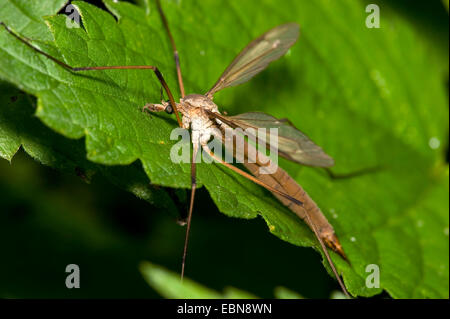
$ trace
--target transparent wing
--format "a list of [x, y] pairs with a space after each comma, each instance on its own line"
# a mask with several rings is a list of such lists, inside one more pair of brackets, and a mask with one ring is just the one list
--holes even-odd
[[286, 53], [291, 46], [295, 43], [299, 35], [299, 26], [295, 23], [288, 23], [276, 27], [270, 30], [251, 42], [233, 61], [224, 72], [215, 84], [206, 94], [210, 99], [218, 91], [227, 87], [237, 85], [247, 81], [267, 67], [269, 63], [279, 58]]
[[[313, 142], [303, 133], [290, 124], [289, 120], [281, 120], [267, 114], [260, 112], [251, 112], [233, 116], [226, 116], [215, 113], [209, 112], [213, 117], [217, 118], [233, 128], [239, 127], [243, 129], [250, 128], [258, 129], [259, 128], [278, 128], [278, 146], [277, 148], [279, 155], [289, 160], [310, 166], [329, 167], [334, 165], [334, 160], [328, 155], [318, 146]], [[267, 130], [267, 134], [264, 141], [270, 142], [270, 130]], [[269, 147], [274, 148], [273, 143]], [[257, 136], [260, 139], [265, 137]], [[269, 146], [270, 143], [265, 144]]]

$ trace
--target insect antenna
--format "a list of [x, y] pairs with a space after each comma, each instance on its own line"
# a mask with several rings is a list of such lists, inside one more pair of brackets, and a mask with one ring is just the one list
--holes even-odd
[[163, 93], [163, 89], [161, 86], [160, 93], [160, 101], [162, 101], [164, 97]]

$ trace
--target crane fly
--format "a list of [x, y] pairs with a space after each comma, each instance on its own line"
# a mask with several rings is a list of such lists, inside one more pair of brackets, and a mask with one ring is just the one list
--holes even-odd
[[[181, 99], [177, 104], [162, 74], [156, 66], [143, 65], [127, 66], [99, 66], [73, 67], [43, 51], [31, 43], [29, 39], [21, 37], [2, 22], [0, 24], [13, 36], [34, 50], [68, 70], [75, 72], [95, 70], [126, 69], [145, 69], [153, 71], [161, 84], [168, 97], [168, 101], [163, 100], [159, 103], [144, 105], [143, 111], [174, 113], [178, 124], [181, 128], [190, 129], [192, 145], [191, 170], [191, 192], [181, 270], [181, 279], [183, 279], [196, 189], [196, 158], [200, 148], [218, 163], [228, 168], [268, 190], [293, 212], [306, 222], [317, 238], [343, 292], [349, 297], [348, 293], [327, 251], [327, 246], [347, 260], [341, 245], [331, 225], [315, 203], [295, 180], [279, 167], [273, 173], [260, 173], [268, 159], [257, 149], [258, 159], [255, 163], [243, 162], [249, 173], [225, 161], [214, 153], [208, 146], [210, 139], [226, 129], [241, 128], [277, 128], [279, 137], [278, 154], [287, 159], [304, 165], [320, 167], [329, 167], [334, 165], [333, 159], [288, 121], [280, 120], [262, 112], [253, 112], [232, 116], [228, 116], [220, 113], [218, 107], [213, 101], [215, 93], [223, 89], [246, 82], [266, 68], [271, 62], [280, 58], [292, 47], [299, 37], [299, 27], [297, 23], [289, 23], [280, 25], [271, 29], [248, 44], [235, 58], [212, 87], [204, 94], [185, 94], [179, 56], [167, 19], [163, 11], [159, 0], [156, 3], [162, 22], [170, 40], [173, 51]], [[245, 141], [246, 146], [243, 150], [233, 149], [233, 156], [241, 155], [248, 160], [248, 152], [254, 147]], [[226, 142], [222, 134], [221, 141]]]

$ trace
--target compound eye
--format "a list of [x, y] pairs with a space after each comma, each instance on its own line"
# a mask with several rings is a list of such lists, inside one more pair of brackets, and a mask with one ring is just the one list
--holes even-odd
[[171, 105], [172, 104], [168, 104], [165, 109], [165, 112], [169, 114], [172, 114], [173, 113], [173, 109]]

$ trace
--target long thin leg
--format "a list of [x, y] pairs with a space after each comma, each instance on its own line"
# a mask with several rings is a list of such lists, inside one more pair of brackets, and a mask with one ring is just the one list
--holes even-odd
[[188, 243], [190, 231], [192, 215], [195, 196], [196, 186], [196, 159], [199, 147], [198, 142], [193, 144], [193, 151], [191, 165], [191, 193], [189, 209], [187, 220], [187, 225], [185, 239], [182, 261], [181, 280], [183, 280], [184, 276], [185, 264], [187, 253]]
[[284, 197], [298, 205], [303, 205], [303, 203], [302, 202], [287, 194], [257, 179], [253, 176], [238, 168], [228, 163], [227, 163], [213, 153], [207, 145], [202, 145], [203, 149], [214, 159], [219, 163], [223, 165], [241, 175], [255, 183], [265, 188], [270, 191], [278, 194]]
[[184, 87], [181, 70], [179, 56], [174, 39], [171, 33], [167, 19], [162, 9], [161, 5], [160, 0], [156, 0], [157, 6], [164, 26], [168, 34], [171, 44], [173, 50], [174, 58], [176, 65], [177, 74], [180, 92], [182, 99], [185, 95], [185, 92]]
[[323, 168], [331, 179], [343, 179], [352, 178], [365, 175], [368, 174], [374, 173], [380, 171], [385, 168], [385, 167], [381, 165], [377, 165], [379, 166], [376, 166], [365, 168], [355, 171], [349, 173], [339, 174], [334, 173], [330, 168]]
[[[245, 177], [273, 192], [277, 193], [297, 203], [300, 202], [299, 201], [285, 193], [278, 190], [264, 183], [252, 176], [230, 164], [225, 162], [214, 154], [207, 145], [202, 145], [203, 149], [214, 159], [220, 163], [240, 174]], [[308, 221], [308, 224], [312, 225], [312, 229], [322, 248], [336, 278], [342, 290], [347, 297], [351, 298], [346, 289], [333, 263], [326, 247], [315, 225], [312, 221], [308, 213], [306, 213], [306, 217]]]
[[177, 110], [175, 101], [171, 92], [159, 69], [155, 66], [106, 66], [84, 67], [73, 67], [59, 60], [36, 47], [18, 35], [2, 22], [0, 22], [1, 26], [2, 24], [9, 33], [32, 49], [58, 64], [59, 65], [73, 72], [93, 70], [98, 70], [121, 69], [148, 69], [153, 70], [161, 84], [164, 88], [169, 98], [170, 103], [173, 109], [177, 119], [179, 126], [182, 127], [182, 122]]
[[305, 214], [305, 215], [308, 221], [308, 222], [312, 227], [314, 233], [320, 244], [322, 249], [333, 272], [343, 292], [346, 296], [347, 298], [351, 298], [351, 297], [346, 289], [346, 288], [340, 277], [334, 264], [322, 239], [320, 236], [315, 224], [312, 221], [308, 213]]

